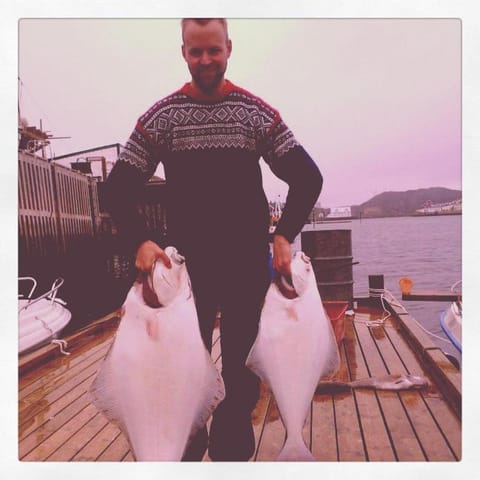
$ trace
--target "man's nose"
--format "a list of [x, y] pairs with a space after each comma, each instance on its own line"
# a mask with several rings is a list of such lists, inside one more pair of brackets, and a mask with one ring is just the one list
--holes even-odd
[[209, 56], [208, 52], [203, 52], [200, 58], [200, 63], [203, 65], [207, 65], [212, 62], [211, 61], [210, 54]]

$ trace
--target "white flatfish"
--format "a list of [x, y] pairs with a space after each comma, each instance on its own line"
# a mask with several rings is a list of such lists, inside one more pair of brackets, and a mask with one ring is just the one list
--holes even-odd
[[153, 309], [145, 302], [147, 286], [137, 282], [130, 290], [123, 307], [124, 312], [113, 345], [102, 365], [91, 388], [94, 403], [109, 419], [117, 424], [129, 440], [136, 461], [177, 461], [181, 459], [191, 437], [205, 425], [212, 412], [225, 396], [223, 381], [202, 341], [198, 323], [198, 319], [184, 258], [179, 255], [173, 247], [167, 247], [166, 252], [172, 262], [172, 269], [166, 268], [162, 262], [157, 261], [148, 280], [151, 290], [162, 306]]
[[297, 296], [289, 299], [284, 296], [276, 283], [272, 283], [267, 293], [261, 316], [258, 335], [245, 363], [269, 386], [273, 393], [278, 406], [282, 421], [287, 431], [287, 439], [278, 457], [278, 461], [310, 461], [315, 460], [303, 441], [302, 431], [316, 387], [321, 378], [333, 375], [339, 369], [340, 361], [338, 349], [331, 323], [322, 305], [310, 259], [302, 252], [296, 252], [291, 265], [293, 287]]

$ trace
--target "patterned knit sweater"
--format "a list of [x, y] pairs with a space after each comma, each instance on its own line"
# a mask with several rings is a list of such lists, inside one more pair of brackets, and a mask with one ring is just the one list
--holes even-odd
[[128, 238], [133, 249], [148, 238], [144, 223], [136, 212], [135, 203], [145, 182], [153, 175], [159, 162], [163, 162], [167, 183], [167, 229], [168, 241], [186, 254], [215, 250], [227, 246], [227, 250], [237, 246], [248, 252], [263, 248], [268, 238], [269, 213], [268, 204], [263, 189], [259, 161], [262, 156], [275, 175], [289, 184], [287, 202], [276, 232], [292, 241], [301, 229], [321, 190], [322, 177], [316, 165], [297, 141], [276, 110], [254, 95], [226, 81], [220, 99], [213, 102], [201, 101], [190, 83], [154, 104], [138, 121], [107, 181], [107, 198], [109, 211], [121, 233]]

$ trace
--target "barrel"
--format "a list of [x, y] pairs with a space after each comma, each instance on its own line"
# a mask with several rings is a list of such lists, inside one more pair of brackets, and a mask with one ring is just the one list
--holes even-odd
[[351, 237], [351, 230], [343, 229], [329, 230], [305, 231], [301, 233], [301, 242], [302, 250], [311, 260], [315, 274], [318, 288], [323, 301], [336, 301], [340, 300], [349, 302], [353, 301], [353, 263]]

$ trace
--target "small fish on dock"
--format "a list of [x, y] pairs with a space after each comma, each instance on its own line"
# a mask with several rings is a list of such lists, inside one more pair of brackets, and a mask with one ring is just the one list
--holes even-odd
[[408, 374], [404, 375], [398, 374], [393, 374], [377, 377], [370, 377], [348, 382], [333, 381], [335, 382], [320, 382], [316, 389], [316, 394], [335, 393], [346, 391], [357, 388], [364, 388], [380, 390], [402, 390], [421, 389], [429, 386], [428, 380], [424, 377], [416, 375], [412, 375]]
[[167, 247], [165, 251], [171, 260], [172, 268], [167, 268], [160, 260], [155, 263], [151, 272], [143, 282], [136, 282], [130, 290], [123, 307], [124, 312], [112, 347], [102, 365], [90, 390], [95, 406], [122, 430], [128, 439], [136, 461], [180, 461], [192, 436], [205, 425], [212, 412], [225, 396], [224, 383], [202, 340], [185, 260], [173, 247]]

